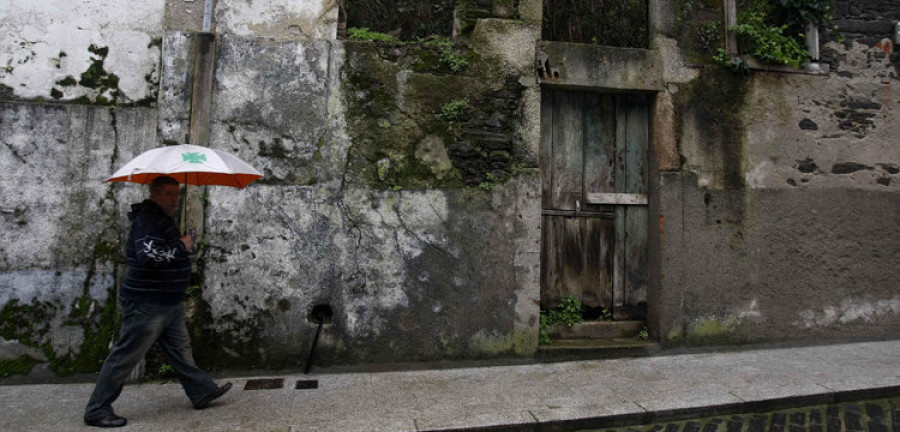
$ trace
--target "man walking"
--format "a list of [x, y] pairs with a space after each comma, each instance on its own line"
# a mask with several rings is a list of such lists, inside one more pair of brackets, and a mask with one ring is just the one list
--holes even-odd
[[159, 341], [184, 390], [195, 409], [202, 409], [231, 389], [231, 382], [219, 387], [194, 362], [184, 316], [183, 298], [191, 276], [190, 251], [193, 245], [193, 237], [189, 235], [181, 237], [173, 219], [180, 197], [180, 184], [170, 176], [159, 176], [150, 184], [150, 198], [134, 205], [129, 215], [132, 225], [126, 247], [128, 272], [119, 292], [123, 313], [123, 321], [120, 338], [103, 364], [97, 383], [85, 410], [84, 420], [87, 425], [102, 427], [120, 427], [127, 423], [126, 419], [115, 414], [111, 405], [118, 398], [129, 374], [142, 359], [155, 341]]

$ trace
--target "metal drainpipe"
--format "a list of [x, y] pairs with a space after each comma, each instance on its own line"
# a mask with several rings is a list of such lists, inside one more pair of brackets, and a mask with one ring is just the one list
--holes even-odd
[[211, 32], [212, 18], [213, 6], [214, 0], [205, 0], [203, 22], [203, 32]]
[[333, 315], [331, 306], [327, 304], [320, 304], [315, 306], [314, 306], [308, 318], [308, 322], [313, 322], [317, 324], [317, 328], [306, 362], [304, 373], [309, 375], [312, 365], [312, 361], [316, 346], [318, 342], [323, 325], [332, 321]]
[[810, 58], [814, 62], [820, 61], [819, 33], [817, 25], [813, 22], [809, 22], [807, 29], [806, 38], [806, 43]]

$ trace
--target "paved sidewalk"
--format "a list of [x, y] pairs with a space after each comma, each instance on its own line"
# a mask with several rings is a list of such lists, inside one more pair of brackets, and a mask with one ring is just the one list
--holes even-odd
[[[772, 407], [824, 404], [857, 398], [882, 398], [900, 396], [900, 340], [891, 341], [718, 353], [667, 355], [640, 358], [406, 372], [361, 373], [296, 375], [231, 379], [236, 388], [206, 410], [194, 411], [177, 383], [128, 385], [114, 407], [130, 423], [121, 431], [306, 431], [547, 430], [573, 430], [598, 428], [625, 423], [646, 424], [689, 416], [712, 415]], [[0, 386], [0, 431], [72, 431], [99, 430], [82, 425], [82, 410], [94, 385], [86, 384]], [[260, 378], [284, 378], [283, 388], [264, 390], [244, 390], [247, 381]], [[318, 380], [318, 389], [294, 389], [297, 380]]]

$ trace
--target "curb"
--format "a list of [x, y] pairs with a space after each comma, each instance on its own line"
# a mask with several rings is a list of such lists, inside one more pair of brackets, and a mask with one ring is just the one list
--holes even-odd
[[612, 428], [682, 421], [702, 417], [711, 417], [793, 409], [809, 406], [837, 404], [867, 400], [900, 397], [900, 385], [857, 390], [839, 391], [817, 394], [706, 406], [605, 416], [510, 425], [500, 425], [480, 427], [427, 430], [422, 432], [572, 432], [594, 429]]

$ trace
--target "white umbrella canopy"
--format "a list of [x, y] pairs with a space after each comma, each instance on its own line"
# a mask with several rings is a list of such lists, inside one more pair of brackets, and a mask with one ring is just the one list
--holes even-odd
[[107, 182], [123, 181], [149, 185], [157, 176], [168, 175], [181, 183], [199, 186], [208, 185], [217, 185], [243, 188], [253, 181], [263, 177], [256, 169], [235, 156], [215, 149], [187, 144], [182, 144], [149, 150], [134, 158], [110, 177]]

